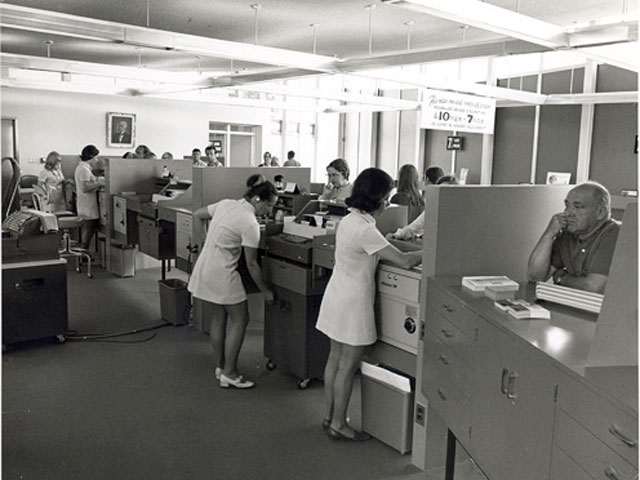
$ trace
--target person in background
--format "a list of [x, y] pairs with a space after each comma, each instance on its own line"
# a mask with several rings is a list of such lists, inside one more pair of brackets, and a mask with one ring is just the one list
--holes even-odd
[[550, 276], [555, 284], [600, 293], [604, 292], [619, 231], [621, 225], [611, 218], [610, 195], [607, 189], [597, 182], [585, 182], [570, 190], [565, 200], [565, 208], [563, 212], [553, 215], [548, 225], [531, 253], [528, 264], [528, 280], [532, 282], [549, 280]]
[[40, 172], [37, 184], [44, 199], [49, 206], [49, 209], [52, 213], [67, 210], [67, 205], [65, 193], [65, 188], [70, 182], [65, 179], [61, 168], [62, 157], [58, 152], [53, 151], [48, 154], [42, 171]]
[[329, 182], [325, 187], [319, 199], [324, 200], [335, 201], [340, 203], [344, 203], [346, 199], [351, 195], [352, 190], [352, 186], [348, 179], [350, 172], [349, 167], [346, 161], [340, 158], [339, 158], [332, 161], [326, 168]]
[[224, 165], [219, 161], [217, 157], [217, 153], [213, 146], [206, 146], [205, 151], [207, 166], [212, 167], [224, 167]]
[[81, 156], [81, 161], [75, 170], [74, 174], [77, 193], [77, 215], [83, 218], [81, 241], [81, 248], [88, 249], [92, 238], [99, 226], [99, 212], [97, 192], [104, 184], [104, 177], [97, 177], [92, 173], [92, 169], [98, 161], [99, 150], [93, 145], [87, 145], [82, 149]]
[[271, 163], [272, 154], [268, 151], [265, 151], [263, 155], [263, 162], [258, 166], [261, 167], [269, 167]]
[[270, 162], [269, 166], [272, 167], [278, 167], [280, 166], [279, 162], [279, 158], [276, 156], [272, 156], [270, 160]]
[[192, 151], [192, 157], [193, 167], [203, 168], [208, 166], [206, 162], [202, 160], [201, 156], [201, 152], [199, 148], [194, 148]]
[[283, 167], [297, 167], [301, 166], [301, 163], [296, 160], [295, 157], [295, 152], [291, 150], [292, 151], [288, 151], [287, 156], [287, 160], [284, 162]]
[[375, 273], [379, 257], [403, 268], [411, 268], [421, 263], [422, 252], [403, 253], [388, 242], [376, 227], [376, 218], [384, 212], [394, 185], [392, 178], [385, 171], [375, 168], [368, 168], [361, 173], [354, 183], [352, 194], [346, 201], [350, 212], [340, 223], [336, 233], [335, 266], [322, 300], [316, 327], [330, 338], [330, 351], [324, 371], [325, 395], [327, 406], [327, 417], [321, 422], [329, 437], [335, 440], [363, 441], [371, 438], [368, 434], [356, 431], [348, 425], [346, 416], [355, 374], [367, 346], [374, 344], [378, 340], [374, 315]]
[[133, 152], [128, 151], [123, 154], [122, 158], [127, 159], [132, 159], [137, 158], [136, 154]]
[[145, 145], [140, 145], [136, 148], [135, 152], [136, 158], [141, 159], [151, 159], [156, 158], [156, 155]]
[[210, 339], [216, 363], [215, 374], [222, 388], [234, 387], [241, 389], [251, 388], [256, 384], [239, 374], [237, 362], [249, 319], [247, 296], [239, 273], [237, 269], [241, 254], [244, 253], [249, 274], [262, 293], [265, 301], [273, 301], [273, 293], [265, 284], [258, 261], [258, 251], [260, 236], [260, 228], [256, 218], [270, 213], [277, 199], [275, 187], [260, 175], [256, 175], [248, 180], [249, 188], [241, 200], [225, 199], [194, 211], [193, 217], [203, 235], [200, 242], [203, 247], [197, 259], [188, 287], [193, 296], [202, 300], [211, 316]]
[[285, 189], [286, 185], [286, 181], [283, 175], [275, 175], [274, 178], [275, 186], [278, 191], [281, 191]]
[[161, 157], [162, 160], [173, 160], [174, 157], [173, 156], [171, 152], [166, 151], [166, 152], [163, 153]]
[[419, 181], [420, 177], [416, 167], [410, 164], [406, 164], [399, 169], [397, 192], [391, 198], [390, 203], [400, 205], [408, 206], [408, 223], [412, 222], [424, 211], [424, 201], [421, 195]]
[[[387, 238], [391, 239], [406, 240], [411, 240], [422, 236], [424, 232], [425, 214], [425, 210], [412, 222], [407, 225], [408, 226], [398, 228], [396, 232], [387, 234]], [[456, 177], [452, 175], [440, 175], [437, 179], [438, 169], [441, 173], [443, 170], [438, 167], [430, 167], [425, 174], [425, 178], [427, 181], [427, 185], [431, 184], [432, 179], [436, 178], [434, 185], [456, 185], [457, 183]]]
[[444, 172], [443, 169], [437, 166], [433, 166], [426, 169], [424, 175], [424, 180], [425, 186], [430, 185], [435, 185], [440, 177], [444, 176]]

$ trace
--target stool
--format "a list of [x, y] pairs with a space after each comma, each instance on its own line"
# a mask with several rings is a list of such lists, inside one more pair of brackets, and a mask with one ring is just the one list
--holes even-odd
[[76, 270], [79, 274], [81, 271], [81, 259], [84, 258], [87, 260], [87, 276], [92, 279], [91, 266], [92, 259], [88, 252], [84, 249], [78, 248], [73, 248], [71, 239], [70, 230], [76, 228], [80, 228], [83, 223], [83, 219], [78, 216], [61, 216], [57, 218], [59, 229], [63, 230], [63, 248], [58, 252], [62, 258], [75, 257], [77, 263]]

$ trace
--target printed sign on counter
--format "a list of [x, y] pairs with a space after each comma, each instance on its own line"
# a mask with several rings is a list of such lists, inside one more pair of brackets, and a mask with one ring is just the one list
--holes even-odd
[[493, 134], [496, 103], [495, 99], [470, 95], [435, 90], [425, 89], [421, 118], [421, 128], [462, 132], [468, 132], [488, 134]]

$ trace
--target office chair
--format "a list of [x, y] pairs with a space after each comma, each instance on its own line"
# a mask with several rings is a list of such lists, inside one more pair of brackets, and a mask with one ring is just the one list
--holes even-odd
[[[71, 212], [67, 211], [52, 212], [56, 217], [59, 230], [63, 230], [62, 243], [63, 247], [59, 249], [60, 258], [67, 258], [72, 257], [76, 258], [76, 271], [81, 274], [81, 259], [85, 258], [87, 262], [87, 276], [92, 279], [91, 266], [92, 258], [85, 249], [73, 247], [70, 230], [75, 229], [80, 229], [84, 221], [80, 216], [75, 215]], [[47, 206], [46, 197], [43, 197], [36, 188], [31, 198], [35, 209], [41, 211], [47, 211]]]

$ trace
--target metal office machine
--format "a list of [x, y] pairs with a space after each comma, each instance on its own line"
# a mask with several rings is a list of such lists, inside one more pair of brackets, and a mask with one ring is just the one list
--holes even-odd
[[315, 282], [312, 261], [314, 243], [313, 237], [327, 235], [326, 222], [328, 213], [318, 214], [323, 207], [323, 202], [311, 201], [299, 214], [295, 221], [285, 223], [282, 234], [267, 237], [265, 247], [266, 254], [262, 263], [265, 277], [273, 286], [276, 301], [265, 306], [264, 353], [270, 370], [280, 365], [298, 377], [298, 386], [302, 389], [306, 388], [310, 379], [322, 376], [329, 348], [328, 339], [314, 328], [317, 318], [326, 282]]

